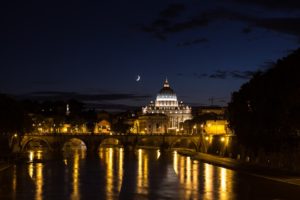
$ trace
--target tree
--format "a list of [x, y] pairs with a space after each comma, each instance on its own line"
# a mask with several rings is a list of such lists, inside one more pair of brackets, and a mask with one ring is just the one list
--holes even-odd
[[17, 133], [23, 133], [27, 131], [30, 126], [28, 123], [30, 123], [29, 118], [23, 110], [19, 103], [13, 99], [4, 94], [0, 94], [0, 133], [3, 135], [7, 135]]
[[6, 95], [2, 94], [0, 94], [0, 136], [1, 152], [3, 153], [7, 153], [10, 151], [9, 144], [14, 134], [22, 135], [23, 134], [31, 129], [31, 121], [27, 114], [24, 112], [21, 106], [18, 102]]
[[240, 90], [232, 94], [232, 99], [228, 106], [228, 110], [230, 127], [234, 130], [240, 143], [241, 143], [255, 150], [262, 148], [266, 150], [274, 151], [279, 150], [281, 145], [289, 144], [300, 129], [300, 81], [299, 77], [300, 71], [300, 48], [286, 57], [277, 61], [274, 66], [264, 72], [257, 72], [250, 81], [241, 86]]

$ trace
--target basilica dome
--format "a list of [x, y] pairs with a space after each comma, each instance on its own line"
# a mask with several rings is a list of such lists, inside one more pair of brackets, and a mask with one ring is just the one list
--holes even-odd
[[170, 86], [167, 79], [166, 79], [164, 83], [163, 88], [161, 89], [157, 95], [156, 101], [177, 101], [177, 97], [176, 94]]

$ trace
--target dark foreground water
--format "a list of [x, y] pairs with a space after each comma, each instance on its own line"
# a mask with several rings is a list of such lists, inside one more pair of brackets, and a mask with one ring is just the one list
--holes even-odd
[[68, 199], [75, 200], [86, 199], [90, 200], [101, 199], [127, 199], [132, 200], [155, 199], [219, 199], [224, 200], [239, 199], [243, 200], [248, 199], [300, 199], [300, 187], [271, 181], [198, 161], [193, 160], [188, 157], [179, 155], [176, 151], [172, 152], [161, 152], [158, 150], [147, 150], [125, 151], [121, 148], [102, 148], [98, 154], [90, 155], [81, 150], [72, 151], [59, 155], [53, 156], [40, 151], [29, 151], [27, 157], [27, 162], [20, 163], [9, 169], [0, 173], [0, 199], [22, 199], [51, 200]]

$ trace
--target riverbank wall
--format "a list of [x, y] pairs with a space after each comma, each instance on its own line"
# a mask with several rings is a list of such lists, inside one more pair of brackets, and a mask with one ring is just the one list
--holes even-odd
[[298, 145], [281, 147], [275, 152], [266, 152], [265, 150], [261, 149], [257, 151], [253, 151], [238, 143], [237, 138], [234, 136], [217, 135], [219, 136], [207, 137], [204, 139], [207, 141], [205, 150], [201, 152], [207, 154], [220, 156], [226, 158], [230, 158], [242, 162], [255, 165], [272, 169], [276, 169], [298, 173], [300, 173], [300, 142], [299, 140]]

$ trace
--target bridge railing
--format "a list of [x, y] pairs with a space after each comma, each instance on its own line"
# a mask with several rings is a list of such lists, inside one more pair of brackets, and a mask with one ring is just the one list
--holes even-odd
[[160, 134], [154, 133], [147, 134], [141, 133], [121, 133], [103, 134], [85, 133], [46, 133], [48, 132], [42, 133], [37, 132], [33, 132], [31, 133], [27, 133], [24, 135], [29, 136], [88, 136], [86, 137], [91, 136], [182, 136], [186, 137], [188, 136], [192, 137], [197, 136], [202, 136], [199, 134], [187, 134], [179, 133], [181, 134], [167, 133]]

